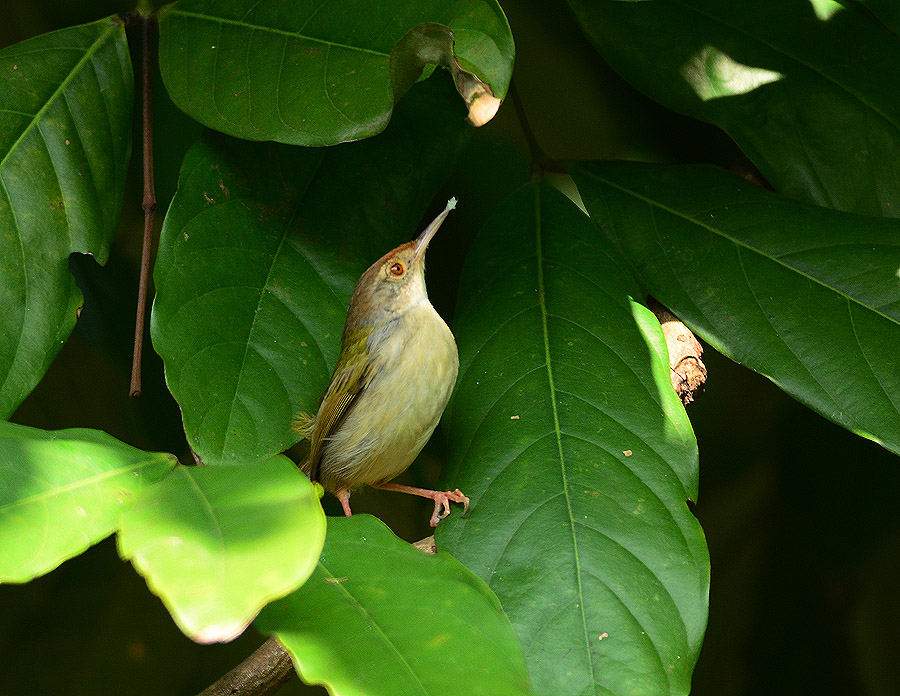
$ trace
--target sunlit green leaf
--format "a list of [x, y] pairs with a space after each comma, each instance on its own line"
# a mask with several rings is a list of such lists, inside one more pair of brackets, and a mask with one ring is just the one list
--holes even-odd
[[315, 567], [325, 536], [325, 518], [313, 486], [288, 458], [280, 456], [265, 462], [238, 467], [179, 467], [158, 484], [146, 490], [124, 514], [118, 541], [121, 556], [132, 561], [154, 592], [159, 595], [184, 633], [200, 643], [227, 642], [241, 633], [266, 603], [288, 593], [305, 581]]
[[131, 144], [132, 69], [123, 26], [116, 18], [45, 34], [0, 51], [0, 308], [0, 417], [8, 417], [36, 385], [73, 328], [81, 296], [68, 269], [68, 256], [74, 252], [91, 253], [101, 263], [105, 262], [113, 230], [118, 218]]
[[264, 604], [295, 589], [313, 571], [324, 541], [325, 519], [313, 487], [288, 459], [281, 456], [253, 465], [225, 468], [179, 467], [164, 480], [146, 491], [123, 517], [119, 540], [120, 555], [131, 560], [164, 602], [180, 628], [193, 639], [203, 643], [228, 641], [239, 635]]
[[834, 421], [900, 454], [900, 269], [900, 223], [842, 213], [798, 203], [773, 195], [721, 170], [709, 167], [670, 167], [611, 163], [585, 165], [572, 172], [594, 221], [621, 247], [646, 289], [719, 350], [773, 380], [779, 387]]
[[429, 202], [451, 168], [467, 129], [457, 109], [433, 108], [452, 100], [452, 87], [444, 82], [419, 86], [402, 105], [390, 129], [377, 139], [328, 149], [307, 149], [236, 141], [211, 133], [189, 152], [182, 170], [179, 190], [166, 217], [155, 270], [157, 292], [151, 322], [154, 345], [165, 361], [167, 384], [181, 406], [189, 443], [205, 463], [235, 463], [270, 456], [287, 448], [299, 438], [289, 427], [299, 410], [313, 410], [336, 362], [347, 305], [355, 282], [368, 265], [396, 245], [412, 237]]
[[0, 421], [0, 582], [24, 582], [49, 571], [115, 531], [124, 505], [131, 504], [141, 490], [162, 478], [175, 464], [175, 457], [169, 454], [145, 452], [131, 447], [100, 431], [84, 429], [45, 431]]
[[[453, 31], [455, 40], [453, 60], [488, 83], [497, 97], [504, 97], [512, 73], [513, 41], [506, 19], [496, 0], [345, 0], [323, 3], [284, 3], [279, 0], [181, 0], [160, 12], [160, 64], [167, 89], [178, 106], [203, 124], [237, 137], [310, 146], [332, 144], [367, 137], [383, 131], [389, 120], [397, 96], [391, 91], [391, 54], [395, 45], [410, 30], [424, 22], [442, 23]], [[418, 57], [405, 53], [397, 59], [420, 71]]]
[[327, 539], [319, 565], [309, 581], [295, 593], [267, 607], [254, 624], [263, 632], [274, 634], [289, 651], [299, 674], [309, 683], [326, 685], [331, 693], [346, 696], [394, 696], [459, 693], [469, 696], [507, 696], [531, 694], [520, 646], [495, 596], [479, 579], [448, 554], [427, 555], [396, 538], [383, 524], [369, 516], [357, 515], [348, 519], [330, 519]]
[[484, 225], [466, 261], [454, 329], [460, 349], [460, 379], [444, 423], [451, 455], [448, 481], [472, 498], [468, 517], [450, 516], [438, 528], [438, 542], [484, 579], [497, 594], [521, 639], [536, 693], [552, 696], [603, 694], [687, 694], [706, 621], [709, 563], [702, 531], [685, 503], [697, 493], [697, 448], [687, 417], [671, 386], [666, 350], [658, 321], [640, 302], [642, 295], [617, 254], [573, 203], [548, 185], [530, 185], [513, 195]]

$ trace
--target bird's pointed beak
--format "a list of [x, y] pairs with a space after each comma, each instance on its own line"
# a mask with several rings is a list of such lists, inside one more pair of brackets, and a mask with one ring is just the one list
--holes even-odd
[[419, 236], [415, 242], [415, 258], [418, 259], [422, 257], [431, 239], [441, 226], [451, 210], [455, 208], [457, 202], [455, 197], [449, 200], [443, 212], [438, 215]]

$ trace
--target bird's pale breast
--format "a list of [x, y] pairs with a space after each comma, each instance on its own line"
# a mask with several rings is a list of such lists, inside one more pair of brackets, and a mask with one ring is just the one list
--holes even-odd
[[332, 490], [388, 481], [409, 467], [429, 438], [437, 425], [454, 387], [458, 369], [458, 356], [454, 337], [443, 320], [427, 300], [410, 308], [388, 325], [373, 331], [368, 340], [372, 377], [352, 406], [346, 417], [328, 439], [323, 450], [321, 474], [325, 487]]

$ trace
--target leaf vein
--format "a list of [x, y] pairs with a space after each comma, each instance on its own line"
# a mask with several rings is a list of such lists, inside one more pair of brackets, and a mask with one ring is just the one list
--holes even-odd
[[546, 289], [544, 275], [544, 264], [542, 232], [543, 226], [541, 192], [537, 187], [534, 195], [535, 213], [535, 226], [537, 269], [538, 297], [545, 358], [550, 395], [550, 401], [553, 417], [563, 490], [565, 494], [566, 504], [571, 532], [575, 566], [575, 575], [584, 636], [584, 648], [594, 690], [596, 691], [597, 686], [593, 671], [587, 620], [584, 608], [584, 592], [582, 582], [582, 571], [572, 505], [569, 489], [569, 483], [565, 460], [553, 372], [549, 331], [547, 318]]
[[211, 16], [200, 13], [187, 11], [173, 7], [168, 14], [175, 15], [180, 15], [184, 17], [226, 25], [235, 26], [254, 31], [267, 32], [295, 39], [303, 40], [332, 47], [369, 54], [388, 59], [390, 54], [385, 52], [328, 40], [322, 38], [305, 35], [299, 32], [284, 30], [257, 24], [251, 24], [243, 21]]

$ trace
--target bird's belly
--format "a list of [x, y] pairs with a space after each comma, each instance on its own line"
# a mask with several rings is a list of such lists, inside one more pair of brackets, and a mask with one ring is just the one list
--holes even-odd
[[[378, 360], [373, 363], [373, 376], [341, 424], [331, 435], [323, 452], [321, 467], [322, 483], [331, 490], [388, 481], [409, 467], [428, 440], [438, 423], [454, 387], [458, 369], [457, 349], [452, 332], [429, 305], [430, 315], [417, 318], [434, 323], [429, 329], [413, 331], [400, 327], [379, 345]], [[407, 322], [417, 317], [408, 317]]]

